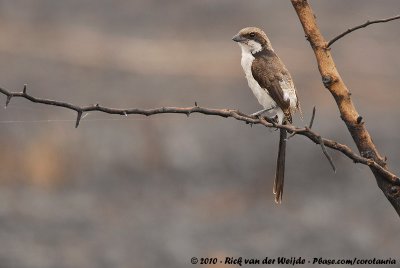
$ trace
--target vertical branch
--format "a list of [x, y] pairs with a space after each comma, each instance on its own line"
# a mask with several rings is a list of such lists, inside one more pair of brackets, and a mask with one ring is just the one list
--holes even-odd
[[[384, 158], [379, 153], [373, 142], [371, 137], [360, 117], [351, 98], [351, 94], [341, 77], [336, 67], [326, 41], [318, 28], [313, 11], [307, 0], [291, 0], [293, 6], [303, 27], [307, 39], [310, 43], [315, 55], [324, 86], [328, 89], [334, 98], [340, 113], [340, 116], [346, 125], [361, 155], [378, 163], [382, 167], [387, 168]], [[372, 169], [377, 181], [378, 185], [392, 204], [400, 216], [400, 196], [399, 191], [393, 191], [394, 185], [390, 184], [381, 174], [377, 173], [375, 169]]]

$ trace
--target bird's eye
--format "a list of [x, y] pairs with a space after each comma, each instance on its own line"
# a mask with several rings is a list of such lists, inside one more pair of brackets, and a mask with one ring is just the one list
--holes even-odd
[[255, 37], [255, 33], [253, 32], [249, 34], [250, 36], [250, 37], [254, 38]]

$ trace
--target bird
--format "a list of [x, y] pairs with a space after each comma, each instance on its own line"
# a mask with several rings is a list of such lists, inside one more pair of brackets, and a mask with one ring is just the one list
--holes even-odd
[[[262, 29], [255, 27], [247, 27], [240, 30], [231, 40], [237, 42], [241, 49], [241, 65], [244, 71], [249, 87], [257, 99], [264, 109], [263, 109], [251, 115], [256, 116], [260, 116], [266, 114], [270, 114], [272, 119], [278, 124], [292, 124], [292, 115], [298, 111], [302, 117], [300, 105], [295, 87], [291, 75], [280, 58], [275, 52], [268, 37]], [[280, 204], [282, 200], [284, 182], [285, 162], [287, 131], [280, 127], [280, 135], [279, 146], [273, 191], [276, 203]]]

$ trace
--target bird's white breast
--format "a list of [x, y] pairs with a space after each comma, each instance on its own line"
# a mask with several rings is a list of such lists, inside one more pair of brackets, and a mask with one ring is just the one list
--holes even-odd
[[254, 78], [252, 74], [252, 69], [251, 69], [254, 58], [255, 59], [253, 55], [248, 51], [247, 51], [245, 47], [241, 46], [242, 50], [242, 54], [241, 63], [243, 69], [250, 88], [260, 104], [266, 109], [268, 109], [276, 105], [275, 101], [274, 101], [265, 89], [261, 88], [259, 84]]

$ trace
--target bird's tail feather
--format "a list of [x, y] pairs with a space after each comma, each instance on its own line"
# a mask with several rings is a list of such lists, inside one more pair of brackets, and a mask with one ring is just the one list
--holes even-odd
[[276, 174], [274, 183], [273, 192], [275, 196], [275, 203], [280, 204], [282, 200], [283, 189], [284, 183], [285, 161], [286, 144], [287, 132], [286, 130], [281, 128], [280, 133], [279, 148], [277, 161]]

